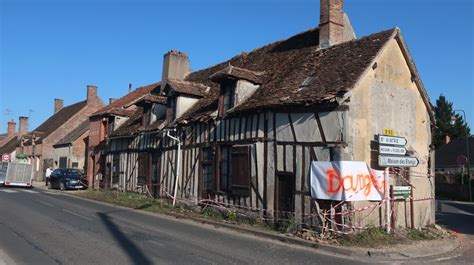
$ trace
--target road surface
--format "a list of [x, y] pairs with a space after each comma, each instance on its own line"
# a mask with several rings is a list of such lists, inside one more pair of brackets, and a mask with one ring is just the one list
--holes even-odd
[[458, 234], [463, 240], [465, 244], [463, 249], [460, 253], [452, 254], [452, 258], [444, 260], [443, 263], [448, 264], [474, 264], [474, 203], [445, 200], [437, 200], [436, 205], [437, 206], [436, 213], [436, 217], [437, 223], [444, 225], [458, 233]]
[[[197, 264], [358, 264], [358, 262], [327, 254], [310, 249], [258, 238], [208, 226], [164, 216], [156, 216], [97, 203], [66, 195], [58, 191], [53, 192], [36, 189], [14, 189], [0, 188], [0, 249], [12, 260], [19, 264]], [[0, 262], [2, 259], [2, 252], [0, 252]]]

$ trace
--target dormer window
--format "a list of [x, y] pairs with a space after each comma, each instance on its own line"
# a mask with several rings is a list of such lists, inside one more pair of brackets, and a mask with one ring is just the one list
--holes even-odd
[[210, 88], [202, 84], [187, 81], [171, 79], [168, 79], [162, 93], [168, 97], [167, 112], [167, 119], [169, 123], [179, 118], [190, 108], [198, 101], [209, 93]]
[[223, 114], [235, 106], [235, 104], [237, 96], [235, 92], [235, 86], [236, 82], [230, 81], [228, 81], [223, 83], [221, 88], [222, 92], [221, 93], [223, 98], [222, 99], [222, 114]]
[[264, 72], [257, 72], [236, 67], [230, 65], [225, 68], [217, 72], [210, 76], [210, 79], [215, 82], [220, 83], [220, 88], [219, 107], [218, 109], [220, 117], [223, 117], [227, 111], [237, 106], [246, 100], [259, 88], [263, 78]]

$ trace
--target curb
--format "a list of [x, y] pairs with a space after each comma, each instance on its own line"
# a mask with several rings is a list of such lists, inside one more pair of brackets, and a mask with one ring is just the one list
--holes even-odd
[[[455, 240], [455, 245], [444, 251], [434, 250], [433, 253], [426, 253], [422, 255], [410, 255], [397, 251], [387, 251], [375, 249], [355, 249], [347, 247], [336, 246], [314, 242], [282, 234], [272, 233], [249, 227], [236, 225], [235, 224], [216, 221], [209, 219], [202, 218], [184, 215], [176, 213], [155, 213], [139, 210], [92, 199], [80, 196], [73, 193], [63, 193], [66, 195], [93, 202], [115, 207], [136, 211], [153, 216], [163, 215], [165, 217], [173, 217], [177, 219], [190, 220], [197, 223], [211, 225], [215, 227], [227, 229], [246, 234], [271, 240], [279, 241], [283, 243], [296, 245], [309, 248], [316, 250], [320, 250], [334, 254], [343, 255], [349, 257], [354, 257], [375, 258], [374, 261], [378, 258], [388, 260], [403, 260], [415, 258], [422, 258], [438, 256], [460, 249], [463, 241], [457, 237]], [[38, 189], [48, 190], [46, 187]]]

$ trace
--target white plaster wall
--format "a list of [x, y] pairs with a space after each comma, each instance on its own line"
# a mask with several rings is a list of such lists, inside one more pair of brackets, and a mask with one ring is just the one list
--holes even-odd
[[248, 81], [244, 80], [238, 80], [236, 84], [236, 88], [235, 92], [237, 100], [238, 100], [235, 105], [237, 105], [236, 106], [240, 104], [250, 97], [259, 87], [259, 85], [256, 85]]
[[[371, 152], [371, 142], [376, 140], [376, 134], [383, 134], [383, 129], [393, 129], [397, 136], [405, 137], [408, 141], [407, 148], [421, 161], [418, 166], [410, 169], [412, 173], [412, 182], [416, 189], [415, 198], [430, 197], [433, 191], [434, 183], [427, 177], [429, 150], [429, 146], [431, 142], [431, 133], [429, 113], [415, 82], [412, 81], [410, 70], [405, 60], [402, 52], [396, 40], [391, 40], [377, 59], [377, 67], [370, 69], [355, 89], [350, 99], [346, 131], [348, 147], [344, 151], [344, 159], [358, 161], [365, 161], [372, 167], [377, 167], [378, 152]], [[434, 222], [434, 209], [430, 201], [415, 202], [415, 218], [417, 228]], [[370, 219], [364, 217], [363, 212], [359, 218], [360, 223]], [[404, 213], [399, 211], [399, 219], [405, 219]], [[356, 204], [357, 208], [362, 204]], [[405, 223], [401, 220], [400, 224]]]
[[181, 95], [177, 97], [177, 103], [176, 114], [176, 118], [178, 118], [188, 110], [188, 109], [198, 101], [198, 99], [196, 98], [189, 97]]

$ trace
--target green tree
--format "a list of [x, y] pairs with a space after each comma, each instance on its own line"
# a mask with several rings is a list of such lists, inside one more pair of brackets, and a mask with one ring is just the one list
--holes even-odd
[[[437, 99], [435, 109], [436, 126], [434, 144], [436, 148], [440, 147], [444, 144], [446, 136], [449, 136], [452, 140], [460, 138], [466, 138], [470, 133], [470, 129], [460, 113], [455, 113], [453, 107], [453, 103], [446, 100], [445, 96], [441, 94], [439, 98]], [[453, 116], [457, 118], [454, 125], [451, 125], [451, 120]]]

